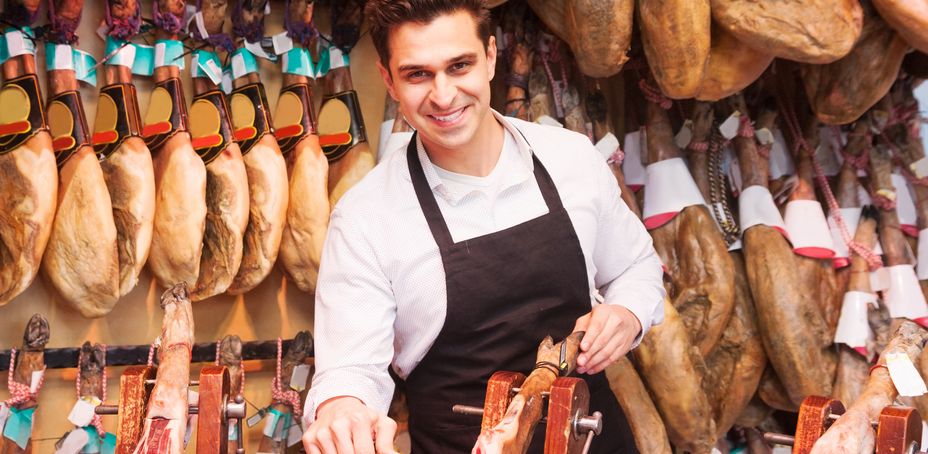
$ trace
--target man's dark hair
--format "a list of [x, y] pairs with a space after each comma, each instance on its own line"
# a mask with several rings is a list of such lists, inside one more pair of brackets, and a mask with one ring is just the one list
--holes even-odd
[[486, 47], [491, 36], [490, 13], [484, 0], [368, 0], [365, 9], [365, 13], [369, 24], [372, 40], [383, 66], [388, 67], [390, 58], [389, 37], [391, 31], [403, 24], [410, 22], [421, 24], [428, 24], [441, 15], [450, 14], [460, 11], [465, 11], [470, 13], [476, 22], [477, 28], [476, 32]]

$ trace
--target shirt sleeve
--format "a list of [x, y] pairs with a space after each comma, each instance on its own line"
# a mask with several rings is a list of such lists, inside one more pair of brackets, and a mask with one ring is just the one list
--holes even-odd
[[329, 399], [340, 396], [352, 396], [358, 398], [373, 410], [387, 414], [394, 390], [394, 382], [387, 372], [394, 354], [393, 339], [393, 326], [396, 315], [396, 306], [388, 280], [379, 264], [369, 236], [363, 234], [358, 225], [336, 208], [332, 215], [323, 250], [315, 297], [314, 327], [316, 372], [306, 399], [303, 419], [306, 426], [314, 421], [317, 407]]
[[629, 309], [639, 320], [642, 330], [632, 345], [637, 346], [650, 327], [662, 322], [664, 316], [663, 303], [666, 293], [662, 283], [663, 269], [660, 259], [653, 246], [651, 237], [640, 220], [620, 197], [620, 191], [613, 174], [597, 152], [595, 156], [595, 172], [598, 189], [600, 211], [593, 260], [596, 267], [595, 284], [604, 298], [606, 304], [619, 304]]

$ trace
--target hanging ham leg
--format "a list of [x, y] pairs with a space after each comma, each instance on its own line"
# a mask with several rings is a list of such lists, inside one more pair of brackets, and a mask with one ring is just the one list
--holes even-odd
[[[101, 165], [113, 208], [113, 219], [116, 227], [119, 264], [119, 294], [124, 297], [137, 285], [139, 276], [148, 258], [152, 239], [155, 208], [155, 183], [152, 157], [147, 146], [140, 136], [141, 124], [138, 101], [130, 67], [106, 64], [101, 72], [105, 80], [105, 86], [100, 90], [94, 127], [94, 147], [98, 154], [106, 156]], [[106, 5], [113, 20], [122, 21], [135, 17], [140, 3], [130, 0], [109, 0]], [[138, 30], [126, 30], [111, 26], [110, 35], [116, 39], [128, 38], [124, 34], [135, 34]]]
[[[193, 149], [187, 128], [186, 113], [186, 103], [180, 85], [180, 68], [169, 65], [155, 68], [153, 77], [157, 85], [145, 119], [144, 136], [153, 156], [156, 198], [152, 242], [149, 257], [149, 267], [160, 285], [166, 287], [182, 282], [194, 284], [198, 279], [207, 210], [206, 203], [206, 171], [202, 160]], [[178, 22], [182, 21], [185, 3], [167, 0], [157, 0], [161, 14], [171, 14]], [[160, 30], [157, 35], [162, 39], [176, 39], [180, 30]], [[155, 133], [155, 129], [164, 124], [172, 125], [166, 134]], [[171, 100], [169, 89], [175, 89], [176, 99]]]
[[757, 50], [744, 44], [724, 28], [713, 22], [711, 29], [711, 45], [705, 77], [700, 86], [695, 97], [701, 100], [718, 100], [731, 95], [745, 88], [760, 77], [773, 61], [774, 56], [763, 49]]
[[[282, 87], [274, 117], [275, 134], [285, 155], [289, 176], [289, 202], [279, 255], [279, 261], [289, 277], [301, 291], [312, 293], [315, 289], [323, 243], [328, 224], [330, 209], [328, 189], [328, 162], [320, 146], [315, 127], [309, 80], [306, 76], [284, 73]], [[310, 43], [297, 41], [301, 27], [311, 27], [313, 1], [291, 1], [291, 9], [284, 13], [290, 15], [290, 24], [295, 24], [287, 31], [296, 44], [305, 46]]]
[[[585, 101], [586, 112], [592, 123], [594, 139], [598, 142], [609, 134], [614, 134], [612, 124], [609, 118], [609, 110], [606, 103], [606, 98], [600, 87], [599, 81], [595, 81], [592, 85], [587, 87], [587, 97]], [[621, 193], [620, 195], [634, 214], [640, 218], [641, 212], [634, 194], [627, 186], [622, 166], [622, 162], [616, 152], [621, 150], [617, 148], [606, 160], [612, 172], [615, 177]]]
[[[35, 314], [30, 319], [25, 328], [21, 349], [17, 350], [17, 355], [12, 378], [18, 385], [28, 392], [12, 405], [19, 410], [26, 410], [36, 408], [38, 404], [37, 399], [37, 394], [44, 381], [45, 362], [44, 357], [44, 349], [50, 337], [50, 329], [47, 320], [39, 314]], [[21, 447], [14, 441], [6, 437], [0, 437], [0, 454], [30, 454], [33, 450], [31, 440], [27, 442], [26, 447]], [[31, 386], [36, 386], [36, 393], [29, 392]], [[40, 382], [34, 383], [34, 379]]]
[[514, 3], [507, 6], [501, 21], [502, 28], [512, 46], [509, 56], [509, 76], [506, 81], [507, 88], [504, 114], [528, 121], [537, 121], [537, 118], [532, 118], [532, 112], [535, 108], [531, 108], [528, 90], [529, 78], [532, 68], [533, 55], [532, 44], [526, 34], [524, 27], [526, 19], [526, 8], [524, 3]]
[[[278, 421], [278, 429], [281, 434], [281, 438], [263, 436], [259, 444], [258, 452], [265, 453], [285, 453], [287, 446], [289, 424], [298, 424], [302, 409], [298, 392], [291, 389], [291, 378], [295, 367], [305, 364], [308, 359], [312, 357], [314, 342], [308, 331], [300, 331], [294, 338], [280, 363], [279, 378], [278, 384], [283, 394], [291, 396], [291, 402], [286, 401], [275, 398], [270, 407], [284, 415]], [[296, 403], [298, 407], [293, 407], [291, 403]]]
[[874, 0], [873, 3], [882, 18], [897, 31], [902, 38], [911, 46], [923, 52], [928, 52], [928, 3], [924, 0]]
[[847, 408], [845, 414], [841, 416], [813, 446], [812, 454], [852, 453], [873, 452], [875, 440], [875, 432], [871, 422], [877, 420], [883, 408], [892, 405], [898, 394], [886, 367], [887, 357], [898, 354], [906, 355], [911, 361], [915, 362], [928, 341], [928, 332], [912, 322], [901, 319], [889, 344], [881, 354], [877, 367], [873, 368], [866, 385], [858, 400]]
[[[249, 203], [249, 219], [244, 235], [242, 263], [228, 291], [232, 294], [242, 294], [252, 289], [262, 282], [269, 273], [277, 259], [286, 218], [289, 193], [286, 163], [272, 130], [265, 92], [258, 73], [250, 73], [233, 81], [235, 89], [230, 100], [230, 107], [235, 134], [240, 142], [248, 181]], [[264, 29], [263, 23], [266, 1], [238, 0], [242, 13], [234, 15], [235, 31], [240, 34], [242, 30], [249, 30], [251, 34], [239, 35], [245, 40], [256, 42], [261, 39]], [[248, 136], [254, 127], [253, 136]]]
[[[24, 133], [3, 132], [0, 136], [0, 194], [0, 294], [0, 306], [7, 304], [32, 284], [37, 273], [52, 229], [57, 204], [58, 174], [50, 136], [48, 132], [42, 105], [43, 100], [36, 75], [34, 55], [26, 54], [7, 59], [2, 66], [2, 74], [5, 81], [0, 93], [5, 100], [0, 122], [4, 129], [19, 128], [29, 122], [29, 131]], [[40, 2], [8, 1], [3, 16], [7, 21], [17, 26], [30, 25]], [[22, 85], [34, 88], [31, 98], [23, 95]]]
[[[49, 100], [47, 109], [54, 147], [59, 164], [58, 208], [42, 265], [44, 274], [67, 303], [87, 318], [101, 317], [109, 313], [119, 298], [120, 277], [116, 230], [110, 196], [98, 158], [90, 144], [90, 137], [74, 69], [57, 69], [48, 71]], [[83, 0], [52, 0], [56, 14], [52, 21], [52, 35], [68, 39], [56, 26], [76, 27], [80, 22]], [[60, 45], [74, 45], [76, 41], [61, 41]]]
[[640, 0], [638, 3], [642, 42], [649, 65], [660, 88], [665, 95], [675, 99], [689, 98], [696, 95], [704, 79], [710, 52], [710, 31], [711, 21], [709, 0]]
[[[206, 165], [206, 195], [207, 211], [204, 241], [197, 282], [190, 294], [191, 300], [198, 301], [223, 293], [229, 288], [241, 265], [244, 249], [243, 239], [249, 219], [249, 183], [246, 168], [239, 145], [230, 139], [231, 126], [224, 96], [217, 86], [207, 77], [196, 77], [193, 82], [195, 95], [191, 109], [190, 128], [195, 150], [199, 153]], [[228, 1], [204, 1], [202, 10], [206, 31], [212, 35], [221, 33]], [[198, 145], [199, 140], [217, 136], [222, 138], [220, 144]]]
[[626, 52], [631, 48], [634, 1], [630, 0], [565, 0], [564, 5], [564, 16], [562, 20], [566, 23], [566, 42], [571, 46], [581, 72], [590, 77], [608, 77], [617, 73], [628, 59]]
[[[242, 342], [238, 335], [227, 335], [220, 342], [217, 360], [218, 364], [227, 368], [230, 378], [230, 389], [232, 394], [229, 399], [233, 399], [239, 395], [244, 396], [244, 380], [245, 370], [242, 361]], [[243, 434], [238, 432], [235, 420], [229, 419], [230, 435], [228, 452], [234, 453], [239, 446], [244, 446]], [[235, 431], [232, 438], [232, 431]]]
[[161, 345], [158, 350], [159, 360], [156, 382], [148, 402], [148, 408], [142, 436], [134, 452], [138, 454], [180, 454], [184, 452], [184, 437], [188, 414], [188, 393], [189, 375], [194, 328], [192, 309], [185, 284], [180, 283], [165, 291], [161, 297], [161, 305], [164, 310], [161, 338]]

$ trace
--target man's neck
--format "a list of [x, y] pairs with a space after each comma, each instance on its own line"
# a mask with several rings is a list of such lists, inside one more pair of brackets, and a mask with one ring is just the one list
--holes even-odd
[[431, 145], [423, 137], [423, 144], [432, 163], [437, 166], [447, 171], [470, 176], [484, 177], [490, 174], [495, 167], [500, 156], [504, 142], [504, 127], [493, 114], [488, 112], [487, 119], [476, 132], [472, 141], [464, 146], [451, 149]]

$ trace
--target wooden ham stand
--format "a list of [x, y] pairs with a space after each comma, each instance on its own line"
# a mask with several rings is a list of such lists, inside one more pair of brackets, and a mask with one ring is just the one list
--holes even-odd
[[[547, 398], [547, 417], [544, 450], [545, 454], [585, 454], [588, 450], [593, 437], [602, 432], [602, 415], [598, 412], [588, 416], [590, 394], [586, 383], [582, 378], [570, 377], [560, 377], [555, 380], [548, 393], [541, 396]], [[496, 426], [502, 419], [514, 395], [518, 393], [526, 377], [523, 373], [499, 371], [492, 375], [488, 383], [484, 407], [480, 408], [463, 405], [453, 405], [453, 411], [462, 414], [482, 416], [481, 430], [488, 430]]]
[[[764, 433], [764, 441], [784, 445], [792, 445], [792, 454], [809, 454], [814, 444], [846, 410], [839, 400], [817, 396], [809, 396], [803, 402], [800, 408], [795, 437], [776, 433]], [[925, 454], [920, 449], [922, 434], [922, 418], [917, 410], [909, 407], [889, 406], [882, 409], [878, 421], [873, 424], [876, 432], [875, 454]]]
[[[247, 412], [243, 396], [231, 397], [231, 384], [228, 369], [223, 366], [209, 365], [202, 367], [198, 382], [191, 382], [189, 386], [197, 386], [199, 390], [199, 405], [189, 405], [188, 414], [198, 414], [196, 453], [201, 454], [215, 453], [228, 454], [229, 419], [235, 419], [238, 427], [238, 434], [242, 434], [242, 420]], [[116, 454], [132, 454], [139, 442], [144, 424], [148, 399], [155, 382], [156, 368], [152, 366], [133, 366], [126, 369], [120, 379], [120, 392], [118, 406], [102, 405], [96, 407], [96, 413], [102, 415], [119, 415]], [[239, 436], [237, 445], [236, 454], [245, 454], [243, 437]]]

